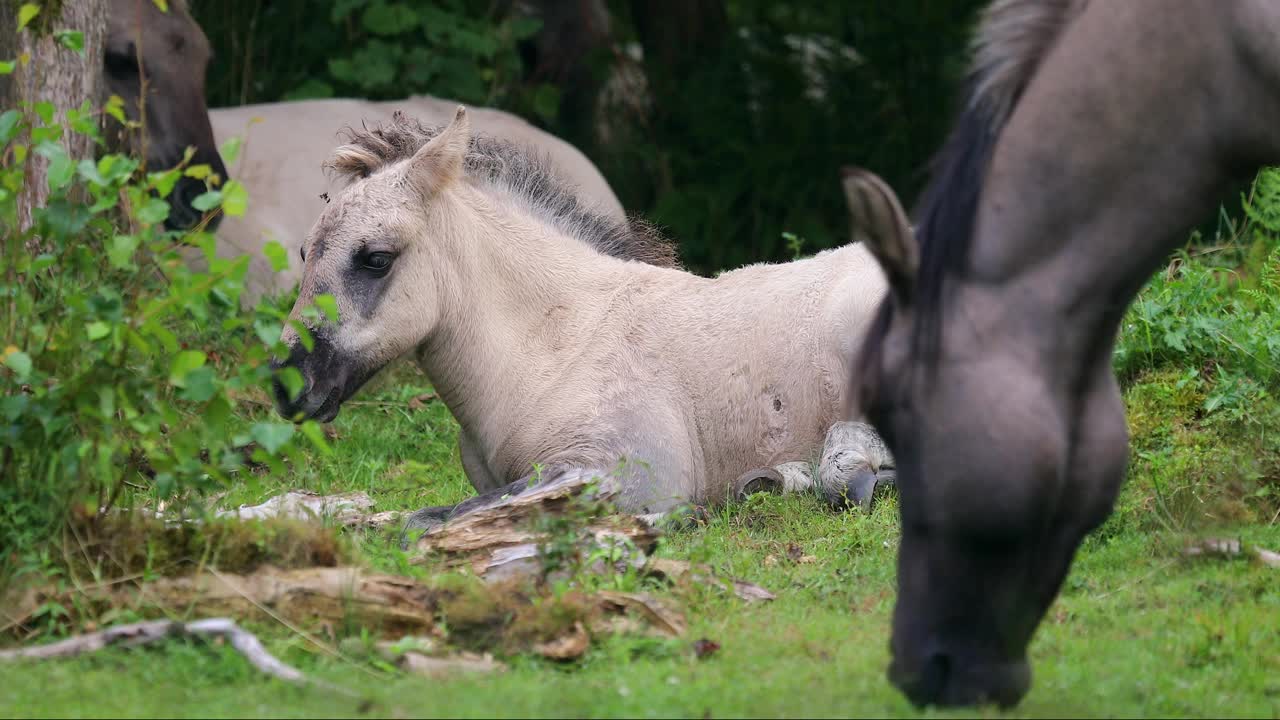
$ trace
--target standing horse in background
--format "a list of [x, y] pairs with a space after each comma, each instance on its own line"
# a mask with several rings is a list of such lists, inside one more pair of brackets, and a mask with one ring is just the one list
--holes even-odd
[[[211, 110], [214, 132], [220, 142], [237, 135], [247, 139], [235, 168], [235, 178], [246, 186], [251, 202], [244, 217], [225, 218], [218, 234], [219, 253], [228, 256], [247, 254], [252, 257], [243, 301], [251, 302], [261, 295], [290, 290], [302, 276], [298, 253], [311, 226], [326, 207], [320, 193], [332, 190], [321, 168], [331, 153], [339, 127], [387, 123], [397, 110], [432, 125], [447, 123], [458, 104], [426, 96], [415, 96], [405, 100], [378, 102], [349, 99], [332, 99], [271, 103]], [[517, 116], [497, 110], [481, 109], [474, 111], [476, 127], [483, 132], [532, 147], [547, 155], [561, 182], [576, 186], [583, 199], [603, 216], [625, 221], [624, 209], [600, 172], [582, 153], [568, 143], [533, 126]], [[261, 251], [271, 239], [282, 244], [288, 252], [289, 268], [275, 274]], [[622, 255], [636, 259], [668, 265], [676, 262], [667, 245], [644, 244], [623, 250], [661, 250], [661, 255]]]
[[[106, 45], [103, 60], [106, 91], [122, 98], [127, 119], [144, 124], [144, 140], [116, 124], [108, 128], [108, 138], [142, 155], [149, 170], [169, 169], [181, 162], [188, 147], [194, 149], [190, 164], [206, 164], [224, 181], [228, 174], [218, 150], [205, 101], [205, 73], [211, 55], [208, 40], [188, 11], [186, 0], [171, 0], [165, 12], [152, 0], [108, 0]], [[187, 229], [197, 224], [205, 214], [192, 206], [192, 201], [206, 190], [205, 181], [181, 176], [168, 198], [171, 210], [165, 225], [171, 229]], [[218, 214], [209, 219], [210, 230], [218, 225]]]
[[[1124, 311], [1148, 278], [1233, 181], [1280, 159], [1280, 4], [1270, 0], [997, 1], [986, 10], [976, 40], [971, 93], [922, 197], [917, 216], [918, 247], [908, 233], [881, 233], [870, 238], [891, 287], [854, 379], [861, 406], [889, 444], [897, 459], [902, 527], [889, 678], [916, 704], [1017, 703], [1031, 686], [1026, 646], [1065, 578], [1079, 543], [1111, 513], [1128, 458], [1124, 407], [1111, 364], [1113, 346]], [[863, 195], [874, 201], [878, 190], [867, 182]]]
[[[751, 266], [710, 278], [604, 254], [599, 247], [636, 241], [626, 223], [597, 214], [558, 184], [545, 165], [508, 143], [473, 135], [461, 107], [450, 127], [439, 131], [402, 118], [371, 132], [356, 132], [328, 164], [351, 183], [326, 206], [303, 246], [303, 277], [293, 320], [323, 292], [337, 298], [338, 319], [309, 327], [314, 345], [307, 351], [290, 325], [282, 339], [292, 350], [281, 365], [299, 370], [304, 384], [295, 396], [277, 382], [277, 405], [286, 418], [331, 421], [343, 402], [389, 362], [411, 351], [462, 428], [464, 469], [481, 496], [455, 507], [425, 509], [411, 517], [409, 528], [426, 527], [455, 513], [525, 491], [531, 484], [583, 473], [620, 474], [619, 508], [638, 514], [664, 514], [686, 503], [717, 503], [734, 494], [735, 482], [755, 470], [815, 456], [843, 413], [846, 387], [859, 333], [885, 291], [884, 278], [861, 242], [787, 264]], [[874, 433], [840, 433], [856, 442], [859, 462], [844, 462], [837, 479], [853, 497], [874, 490], [876, 474], [888, 459]]]

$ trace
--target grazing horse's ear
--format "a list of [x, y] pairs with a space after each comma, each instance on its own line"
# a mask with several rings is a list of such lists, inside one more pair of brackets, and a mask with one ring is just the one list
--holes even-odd
[[453, 121], [437, 135], [421, 147], [410, 160], [406, 177], [426, 195], [434, 194], [461, 176], [471, 137], [469, 119], [464, 106], [459, 106]]
[[900, 302], [908, 303], [914, 292], [914, 285], [919, 262], [919, 249], [910, 224], [896, 194], [883, 180], [871, 172], [851, 166], [841, 168], [843, 186], [852, 220], [853, 227], [863, 235], [866, 245], [884, 270], [890, 286]]

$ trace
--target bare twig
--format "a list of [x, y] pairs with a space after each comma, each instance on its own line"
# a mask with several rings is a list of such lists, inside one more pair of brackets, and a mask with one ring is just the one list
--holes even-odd
[[300, 671], [272, 656], [255, 636], [226, 618], [211, 618], [187, 623], [165, 620], [142, 622], [117, 626], [100, 631], [80, 635], [47, 645], [0, 651], [0, 661], [37, 660], [74, 657], [102, 650], [111, 646], [137, 647], [156, 643], [172, 637], [219, 637], [224, 639], [256, 668], [266, 674], [294, 684], [309, 682]]
[[1239, 540], [1232, 539], [1208, 538], [1192, 544], [1185, 548], [1184, 554], [1190, 557], [1199, 556], [1214, 556], [1230, 558], [1241, 557], [1250, 557], [1269, 567], [1280, 568], [1280, 554], [1260, 547], [1246, 545]]

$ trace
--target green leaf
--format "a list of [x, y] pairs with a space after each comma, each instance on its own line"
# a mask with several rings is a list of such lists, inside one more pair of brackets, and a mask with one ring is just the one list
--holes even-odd
[[273, 347], [279, 340], [282, 333], [282, 325], [274, 320], [264, 319], [259, 319], [254, 321], [254, 330], [259, 339], [268, 347]]
[[[281, 99], [286, 101], [293, 100], [328, 98], [333, 97], [335, 93], [333, 86], [327, 82], [314, 78], [308, 78], [299, 86], [285, 93]], [[229, 165], [231, 161], [226, 161], [224, 154], [224, 159]]]
[[111, 330], [109, 323], [101, 321], [96, 321], [86, 326], [86, 333], [90, 341], [95, 341], [103, 338], [110, 334]]
[[46, 140], [41, 142], [34, 148], [35, 152], [49, 160], [47, 181], [51, 190], [59, 189], [69, 183], [75, 171], [75, 164], [61, 144]]
[[109, 98], [103, 109], [104, 113], [115, 119], [122, 125], [126, 124], [127, 120], [124, 111], [123, 99], [118, 95], [112, 94]]
[[183, 175], [190, 178], [202, 180], [208, 178], [212, 173], [211, 167], [207, 164], [202, 164], [191, 165], [183, 171]]
[[418, 26], [418, 17], [411, 7], [398, 3], [386, 3], [376, 1], [367, 7], [361, 18], [363, 27], [371, 33], [386, 36], [400, 34], [413, 29]]
[[7, 353], [4, 357], [4, 364], [12, 370], [19, 381], [25, 380], [31, 372], [33, 363], [29, 355], [21, 350]]
[[330, 322], [336, 323], [339, 319], [338, 306], [335, 297], [330, 294], [317, 294], [314, 298], [313, 303], [323, 312]]
[[165, 171], [148, 173], [148, 185], [154, 188], [161, 197], [167, 197], [171, 192], [183, 173], [180, 168], [176, 167]]
[[287, 251], [282, 244], [274, 240], [270, 240], [263, 246], [263, 254], [269, 261], [274, 272], [279, 272], [288, 268], [288, 262]]
[[225, 166], [231, 166], [235, 164], [238, 158], [243, 142], [241, 137], [235, 136], [228, 139], [221, 145], [219, 151]]
[[187, 374], [192, 371], [205, 365], [207, 357], [204, 352], [192, 350], [184, 350], [176, 355], [172, 361], [169, 376], [169, 383], [177, 387], [184, 387]]
[[116, 235], [112, 238], [108, 253], [109, 262], [115, 269], [126, 269], [133, 266], [132, 259], [134, 253], [139, 246], [141, 241], [139, 237], [132, 235]]
[[151, 225], [158, 224], [164, 221], [169, 215], [170, 208], [168, 203], [164, 200], [159, 198], [151, 197], [146, 200], [141, 206], [136, 209], [135, 215], [139, 222]]
[[217, 207], [223, 202], [223, 196], [222, 191], [210, 190], [201, 194], [191, 201], [192, 207], [201, 212], [207, 212]]
[[295, 431], [294, 425], [286, 423], [277, 423], [259, 422], [252, 426], [250, 432], [251, 437], [264, 449], [271, 455], [276, 455], [280, 449], [284, 447], [294, 435]]
[[13, 137], [17, 135], [22, 116], [20, 112], [16, 110], [9, 110], [0, 115], [0, 143], [8, 143]]
[[167, 13], [169, 10], [168, 4], [168, 0], [153, 0], [154, 5], [163, 12]]
[[16, 61], [0, 61], [0, 75], [11, 75], [16, 68]]
[[34, 258], [29, 269], [29, 274], [36, 274], [51, 267], [56, 263], [57, 259], [54, 255], [48, 253], [44, 253]]
[[72, 30], [62, 29], [54, 32], [54, 36], [57, 42], [66, 48], [77, 52], [83, 54], [84, 44], [84, 39], [83, 32]]
[[19, 9], [17, 17], [17, 30], [21, 31], [38, 15], [41, 9], [40, 6], [33, 3], [25, 3]]
[[298, 336], [299, 341], [307, 352], [311, 352], [314, 348], [314, 339], [310, 331], [305, 324], [296, 320], [291, 320], [290, 324], [293, 328]]
[[326, 438], [321, 425], [313, 420], [306, 420], [300, 427], [301, 431], [322, 454], [327, 455], [331, 455], [333, 451]]
[[276, 379], [284, 386], [288, 396], [291, 401], [296, 400], [303, 389], [305, 383], [300, 371], [290, 366], [279, 369], [276, 373]]
[[52, 123], [54, 113], [56, 109], [52, 103], [48, 101], [40, 101], [33, 104], [33, 108], [36, 113], [41, 119], [43, 123], [47, 125]]
[[235, 180], [229, 180], [222, 188], [222, 204], [224, 212], [228, 215], [234, 217], [242, 217], [246, 211], [248, 200], [248, 194], [243, 184]]
[[187, 373], [183, 381], [183, 386], [179, 396], [193, 402], [205, 402], [212, 398], [217, 392], [216, 376], [213, 368], [205, 366], [194, 369]]

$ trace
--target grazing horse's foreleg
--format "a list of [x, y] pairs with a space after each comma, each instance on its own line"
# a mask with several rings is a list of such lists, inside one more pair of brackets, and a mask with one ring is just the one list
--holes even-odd
[[896, 484], [895, 464], [890, 451], [871, 425], [863, 422], [837, 422], [828, 430], [818, 471], [818, 486], [826, 500], [834, 507], [840, 509], [856, 505], [869, 510], [876, 487]]

